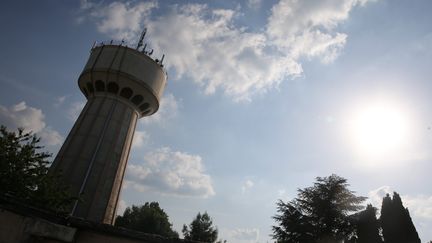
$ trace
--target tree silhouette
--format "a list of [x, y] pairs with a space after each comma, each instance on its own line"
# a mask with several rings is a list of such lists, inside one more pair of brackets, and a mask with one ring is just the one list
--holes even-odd
[[212, 243], [216, 242], [218, 234], [218, 230], [213, 226], [211, 225], [213, 224], [212, 220], [206, 211], [204, 214], [202, 214], [198, 213], [196, 217], [191, 223], [189, 226], [183, 225], [183, 229], [182, 231], [184, 235], [184, 239], [188, 240], [192, 240], [204, 242], [208, 242]]
[[381, 210], [381, 215], [380, 219], [382, 227], [384, 240], [385, 243], [420, 243], [420, 239], [410, 216], [407, 208], [404, 208], [402, 201], [398, 193], [394, 192], [392, 199], [388, 193], [383, 199]]
[[376, 217], [376, 209], [369, 203], [364, 211], [359, 212], [357, 216], [358, 218], [356, 225], [357, 237], [357, 243], [383, 243], [379, 232], [380, 226], [379, 222]]
[[317, 177], [313, 186], [303, 189], [298, 189], [298, 194], [296, 198], [286, 203], [280, 200], [277, 204], [277, 210], [279, 214], [273, 217], [278, 224], [272, 227], [273, 232], [272, 237], [278, 242], [296, 243], [323, 242], [339, 242], [352, 238], [355, 226], [349, 216], [349, 214], [362, 208], [361, 204], [366, 198], [355, 196], [353, 191], [349, 190], [347, 180], [334, 174], [328, 177]]
[[34, 134], [20, 129], [16, 132], [8, 132], [5, 126], [0, 126], [0, 195], [19, 199], [36, 206], [59, 211], [65, 211], [76, 198], [70, 196], [68, 189], [64, 184], [60, 183], [60, 175], [52, 175], [48, 174], [48, 167], [50, 163], [47, 159], [51, 156], [49, 153], [40, 151], [44, 148], [39, 145], [40, 139]]
[[139, 231], [146, 233], [157, 234], [162, 236], [169, 237], [178, 238], [178, 233], [172, 229], [172, 225], [169, 221], [169, 217], [159, 205], [157, 202], [153, 202], [149, 203], [147, 201], [144, 205], [138, 206], [132, 205], [132, 207], [127, 207], [123, 215], [124, 216], [117, 216], [115, 223], [116, 227], [117, 226], [123, 227]]

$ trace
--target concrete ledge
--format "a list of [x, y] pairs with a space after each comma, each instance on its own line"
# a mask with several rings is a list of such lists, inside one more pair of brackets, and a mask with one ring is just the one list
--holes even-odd
[[[0, 212], [4, 217], [0, 217], [0, 242], [16, 243], [27, 242], [22, 240], [31, 237], [35, 237], [48, 240], [41, 240], [36, 242], [75, 242], [73, 243], [90, 242], [82, 239], [91, 236], [92, 242], [99, 242], [106, 243], [107, 238], [110, 243], [142, 242], [149, 243], [198, 243], [200, 242], [186, 240], [177, 238], [169, 238], [158, 235], [150, 234], [105, 224], [94, 222], [80, 218], [71, 217], [61, 213], [35, 207], [9, 196], [0, 195]], [[12, 229], [17, 232], [8, 232]], [[10, 239], [6, 241], [2, 241], [2, 239]]]
[[52, 239], [59, 240], [65, 242], [73, 242], [74, 240], [75, 234], [77, 230], [76, 228], [69, 227], [53, 223], [46, 220], [34, 218], [25, 218], [24, 223], [24, 232], [33, 236], [37, 236]]

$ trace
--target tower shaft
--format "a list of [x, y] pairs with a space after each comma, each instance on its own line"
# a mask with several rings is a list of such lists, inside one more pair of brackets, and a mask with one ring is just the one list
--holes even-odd
[[114, 219], [124, 173], [138, 116], [137, 112], [126, 104], [111, 96], [95, 96], [89, 99], [53, 163], [51, 170], [60, 172], [63, 176], [64, 180], [70, 187], [72, 195], [80, 195], [80, 199], [71, 210], [74, 216], [108, 224], [112, 224]]
[[71, 207], [70, 211], [72, 216], [80, 217], [85, 219], [108, 224], [113, 224], [127, 162], [137, 121], [139, 118], [153, 114], [159, 109], [159, 101], [166, 84], [166, 74], [163, 70], [161, 63], [152, 59], [143, 52], [120, 45], [101, 45], [93, 48], [87, 63], [79, 78], [78, 83], [81, 90], [87, 98], [87, 102], [55, 159], [50, 169], [50, 173], [62, 175], [64, 182], [68, 185], [73, 196], [79, 197]]

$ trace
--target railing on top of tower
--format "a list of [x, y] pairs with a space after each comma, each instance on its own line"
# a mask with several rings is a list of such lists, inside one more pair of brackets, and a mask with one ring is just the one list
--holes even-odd
[[[151, 57], [154, 51], [155, 50], [151, 49], [147, 50], [147, 43], [144, 43], [144, 38], [146, 34], [147, 30], [145, 27], [142, 33], [135, 49], [136, 50], [144, 54], [153, 60], [163, 69], [166, 76], [168, 77], [168, 73], [164, 67], [163, 63], [165, 56], [165, 54], [163, 54], [160, 60], [156, 58], [154, 59]], [[99, 42], [97, 41], [94, 42], [91, 48], [91, 52], [95, 48], [107, 45], [113, 45], [124, 46], [133, 49], [127, 45], [125, 40], [124, 39], [120, 41], [112, 40], [104, 42], [104, 41]]]

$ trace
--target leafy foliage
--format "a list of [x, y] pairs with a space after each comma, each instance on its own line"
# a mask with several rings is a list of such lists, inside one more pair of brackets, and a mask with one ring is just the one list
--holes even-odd
[[353, 235], [355, 225], [350, 218], [349, 214], [361, 209], [361, 204], [366, 198], [356, 196], [348, 188], [347, 180], [334, 174], [328, 177], [317, 177], [313, 186], [303, 189], [298, 189], [298, 197], [286, 203], [280, 200], [277, 204], [277, 208], [278, 214], [273, 217], [278, 224], [272, 227], [273, 233], [273, 238], [278, 242], [296, 243], [323, 242], [339, 242], [351, 238]]
[[75, 199], [68, 192], [68, 188], [60, 182], [60, 175], [52, 175], [48, 174], [48, 167], [49, 163], [47, 160], [51, 155], [46, 152], [39, 152], [43, 147], [39, 145], [40, 139], [35, 135], [30, 132], [25, 132], [20, 128], [16, 133], [7, 131], [6, 126], [0, 126], [0, 195], [12, 196], [33, 205], [60, 211], [65, 211]]
[[178, 238], [179, 236], [177, 232], [172, 229], [172, 225], [169, 221], [169, 217], [159, 205], [157, 202], [153, 202], [149, 203], [147, 201], [144, 205], [138, 206], [132, 205], [132, 207], [127, 207], [123, 215], [116, 218], [115, 225], [147, 233], [156, 234], [167, 237], [171, 237]]
[[380, 235], [380, 226], [379, 222], [376, 217], [376, 209], [370, 204], [368, 204], [365, 210], [361, 211], [358, 215], [358, 219], [356, 224], [357, 238], [357, 243], [381, 243], [383, 242]]
[[408, 209], [403, 207], [402, 201], [398, 193], [394, 192], [392, 199], [388, 193], [383, 199], [381, 210], [381, 216], [380, 218], [383, 232], [384, 242], [387, 243], [420, 243], [420, 239], [410, 216]]
[[218, 235], [218, 230], [213, 226], [211, 225], [213, 224], [212, 220], [206, 211], [204, 214], [202, 214], [198, 213], [196, 217], [191, 223], [189, 226], [183, 225], [183, 227], [182, 231], [186, 240], [192, 240], [204, 242], [208, 242], [212, 243], [216, 242]]

